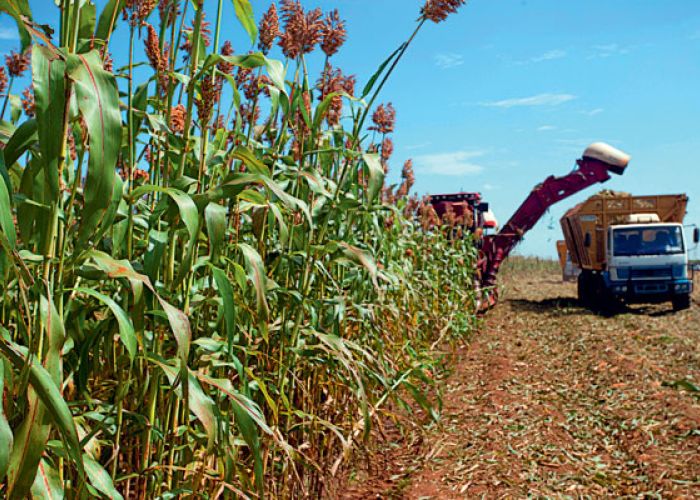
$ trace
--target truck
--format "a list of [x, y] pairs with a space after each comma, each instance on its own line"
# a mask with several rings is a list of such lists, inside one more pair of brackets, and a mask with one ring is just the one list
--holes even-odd
[[630, 161], [629, 155], [607, 144], [600, 142], [592, 144], [584, 150], [583, 156], [576, 161], [576, 166], [564, 176], [549, 176], [532, 190], [505, 225], [499, 228], [493, 227], [493, 234], [485, 234], [484, 227], [499, 225], [492, 216], [488, 206], [478, 193], [460, 193], [431, 196], [431, 203], [440, 219], [446, 214], [462, 215], [463, 225], [471, 231], [481, 235], [477, 240], [479, 251], [475, 276], [476, 285], [479, 293], [478, 308], [480, 312], [484, 312], [494, 306], [498, 299], [497, 275], [502, 263], [530, 229], [536, 224], [552, 205], [594, 184], [608, 181], [612, 174], [623, 175]]
[[[693, 281], [688, 258], [688, 245], [683, 225], [688, 199], [685, 194], [638, 196], [608, 191], [603, 191], [567, 211], [560, 221], [565, 240], [566, 250], [572, 264], [579, 270], [577, 287], [579, 300], [586, 307], [610, 312], [622, 304], [633, 303], [654, 303], [670, 301], [674, 310], [678, 311], [690, 308]], [[691, 240], [697, 245], [700, 240], [700, 230], [696, 227]]]

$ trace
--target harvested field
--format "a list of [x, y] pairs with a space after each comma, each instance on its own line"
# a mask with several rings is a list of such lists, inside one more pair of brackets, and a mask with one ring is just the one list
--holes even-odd
[[500, 305], [489, 313], [482, 330], [469, 345], [459, 349], [452, 374], [444, 381], [444, 405], [440, 425], [417, 437], [415, 430], [404, 432], [406, 442], [391, 442], [371, 460], [369, 469], [346, 496], [350, 498], [385, 497], [406, 498], [490, 498], [536, 496], [559, 497], [614, 496], [684, 498], [700, 496], [700, 384], [700, 310], [697, 292], [692, 310], [673, 314], [669, 304], [634, 307], [612, 318], [601, 317], [577, 306], [575, 285], [562, 283], [555, 268], [522, 264], [504, 273], [505, 295]]

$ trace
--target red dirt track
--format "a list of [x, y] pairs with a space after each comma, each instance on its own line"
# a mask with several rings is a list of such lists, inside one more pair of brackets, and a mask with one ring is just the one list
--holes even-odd
[[563, 284], [555, 271], [538, 269], [513, 271], [504, 276], [505, 292], [501, 304], [487, 315], [483, 330], [457, 352], [453, 373], [444, 381], [441, 424], [428, 431], [384, 429], [385, 442], [355, 474], [355, 478], [344, 491], [345, 498], [504, 498], [534, 496], [566, 498], [624, 496], [654, 498], [700, 498], [700, 393], [692, 390], [700, 381], [700, 293], [691, 310], [673, 314], [669, 305], [637, 306], [608, 319], [578, 307], [573, 284]]

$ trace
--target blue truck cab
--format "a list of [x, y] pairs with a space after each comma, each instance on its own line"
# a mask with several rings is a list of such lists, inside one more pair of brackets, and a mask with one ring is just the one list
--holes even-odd
[[[684, 233], [683, 225], [678, 223], [660, 223], [656, 214], [645, 214], [637, 216], [630, 216], [630, 222], [626, 224], [609, 226], [607, 230], [606, 269], [601, 273], [605, 287], [612, 297], [626, 303], [646, 303], [671, 301], [675, 310], [687, 309], [690, 305], [690, 298], [693, 291], [693, 282], [688, 263], [688, 247]], [[693, 239], [696, 243], [700, 236], [696, 228]]]

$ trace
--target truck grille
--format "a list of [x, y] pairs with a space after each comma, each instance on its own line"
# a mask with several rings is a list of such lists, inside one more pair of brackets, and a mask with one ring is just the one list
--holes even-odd
[[661, 268], [634, 269], [631, 269], [630, 273], [630, 277], [634, 279], [635, 278], [672, 278], [673, 275], [671, 267], [665, 267]]

